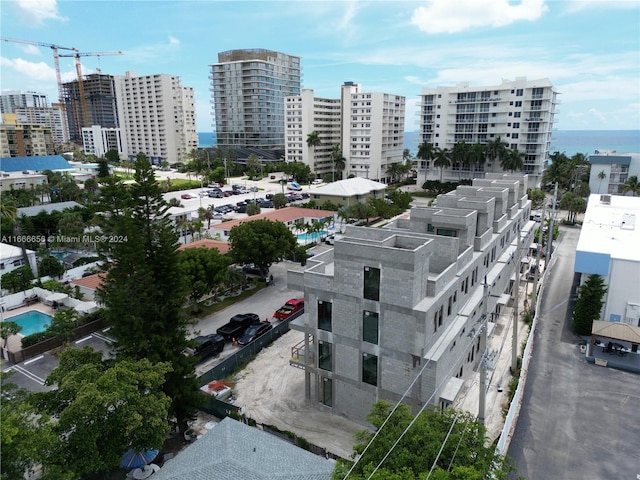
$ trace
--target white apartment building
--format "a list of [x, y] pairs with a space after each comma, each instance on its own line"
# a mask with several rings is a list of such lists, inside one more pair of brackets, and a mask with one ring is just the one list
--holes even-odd
[[640, 328], [640, 249], [640, 198], [605, 194], [591, 194], [589, 199], [576, 251], [574, 271], [581, 275], [581, 284], [585, 282], [591, 274], [601, 275], [605, 281], [607, 290], [603, 299], [604, 303], [601, 318], [606, 321], [624, 323]]
[[165, 161], [172, 163], [185, 161], [187, 154], [198, 146], [195, 122], [195, 109], [193, 88], [181, 86], [180, 77], [164, 74], [139, 76], [134, 72], [128, 72], [123, 76], [115, 76], [115, 87], [119, 125], [122, 132], [124, 155], [133, 160], [140, 151], [145, 154], [154, 165]]
[[[542, 173], [547, 164], [558, 94], [548, 78], [528, 81], [525, 77], [517, 77], [514, 81], [504, 80], [500, 85], [479, 87], [471, 86], [469, 82], [464, 82], [452, 87], [424, 88], [420, 96], [420, 144], [426, 141], [436, 147], [450, 149], [459, 142], [487, 144], [499, 138], [511, 148], [525, 154], [523, 173], [528, 174], [534, 186], [540, 184]], [[457, 181], [461, 178], [481, 177], [484, 172], [502, 173], [500, 161], [488, 161], [483, 165], [459, 170], [454, 166], [443, 170], [443, 181]], [[436, 168], [431, 161], [419, 161], [418, 186], [427, 180], [440, 180], [440, 168]]]
[[[384, 93], [373, 93], [361, 92], [361, 85], [346, 81], [341, 88], [340, 100], [321, 99], [313, 97], [313, 90], [304, 90], [300, 96], [289, 97], [285, 98], [286, 134], [287, 144], [285, 145], [287, 161], [301, 161], [306, 162], [317, 177], [333, 172], [331, 153], [334, 144], [339, 144], [345, 159], [345, 169], [342, 174], [344, 178], [355, 176], [388, 183], [387, 168], [393, 163], [399, 163], [403, 160], [405, 97]], [[322, 144], [314, 148], [307, 145], [308, 135], [315, 130], [318, 134]]]
[[596, 150], [594, 154], [590, 154], [586, 157], [586, 161], [591, 165], [589, 183], [590, 192], [593, 194], [608, 194], [619, 195], [619, 186], [626, 183], [629, 178], [633, 176], [640, 178], [640, 153], [618, 153], [614, 151], [606, 150]]
[[82, 132], [83, 148], [86, 155], [94, 155], [102, 159], [109, 150], [116, 150], [121, 158], [124, 158], [124, 152], [121, 131], [119, 128], [105, 128], [98, 125], [92, 125], [94, 126], [82, 128]]
[[217, 145], [221, 147], [262, 148], [283, 148], [285, 134], [284, 97], [300, 94], [301, 78], [300, 57], [264, 49], [240, 49], [218, 53], [218, 63], [210, 65]]
[[[337, 144], [341, 145], [341, 101], [337, 99], [331, 99], [314, 97], [314, 91], [310, 89], [303, 89], [300, 96], [290, 96], [285, 98], [285, 158], [287, 162], [301, 162], [308, 165], [317, 178], [321, 178], [327, 174], [335, 174], [333, 162], [331, 156], [333, 145]], [[309, 147], [307, 143], [308, 133], [317, 132], [321, 145], [314, 147]]]

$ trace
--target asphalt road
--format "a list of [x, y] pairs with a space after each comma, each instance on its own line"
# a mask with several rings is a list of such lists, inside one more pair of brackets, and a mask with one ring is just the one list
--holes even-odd
[[578, 345], [580, 338], [571, 332], [571, 290], [575, 252], [580, 230], [561, 226], [561, 237], [555, 250], [556, 262], [546, 283], [541, 303], [539, 324], [535, 334], [535, 344], [521, 411], [508, 452], [514, 460], [518, 475], [530, 480], [545, 479], [626, 479], [635, 480], [640, 472], [640, 378], [634, 374], [594, 365], [587, 362]]

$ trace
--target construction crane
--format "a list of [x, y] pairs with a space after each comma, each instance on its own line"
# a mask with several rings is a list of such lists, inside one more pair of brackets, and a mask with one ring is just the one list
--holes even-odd
[[59, 56], [58, 50], [66, 50], [77, 51], [77, 49], [70, 47], [63, 47], [58, 45], [41, 42], [24, 40], [20, 39], [1, 37], [2, 41], [18, 43], [46, 47], [51, 48], [53, 54], [56, 77], [58, 92], [58, 100], [62, 108], [64, 108], [63, 91], [59, 62]]
[[122, 51], [112, 52], [79, 52], [76, 50], [74, 54], [63, 54], [58, 56], [63, 57], [74, 57], [78, 83], [78, 87], [81, 109], [81, 123], [80, 128], [87, 126], [88, 120], [87, 116], [86, 101], [84, 95], [84, 88], [83, 83], [82, 68], [80, 60], [80, 57], [89, 56], [105, 56], [122, 55]]

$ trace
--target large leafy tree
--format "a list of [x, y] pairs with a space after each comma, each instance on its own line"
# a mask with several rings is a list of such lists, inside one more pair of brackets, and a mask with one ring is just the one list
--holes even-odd
[[47, 378], [47, 385], [57, 384], [57, 389], [33, 395], [32, 402], [42, 411], [56, 419], [50, 426], [59, 439], [44, 461], [45, 478], [47, 472], [66, 472], [73, 479], [86, 478], [91, 474], [107, 472], [118, 465], [122, 455], [131, 448], [137, 451], [161, 447], [169, 431], [168, 413], [171, 400], [160, 390], [167, 374], [172, 369], [168, 363], [152, 363], [148, 360], [124, 360], [106, 363], [101, 360], [101, 353], [86, 347], [82, 349], [70, 348], [61, 353], [59, 366]]
[[176, 233], [167, 214], [168, 205], [163, 199], [151, 167], [144, 154], [138, 154], [135, 166], [135, 183], [128, 188], [116, 181], [108, 181], [103, 188], [103, 200], [109, 207], [110, 215], [103, 229], [117, 241], [99, 244], [100, 252], [107, 265], [107, 275], [97, 294], [106, 308], [107, 323], [111, 326], [110, 334], [115, 338], [115, 349], [119, 358], [141, 359], [146, 358], [154, 363], [167, 362], [172, 366], [162, 390], [172, 399], [171, 411], [181, 422], [192, 416], [198, 403], [197, 383], [194, 372], [194, 358], [180, 354], [189, 345], [186, 338], [191, 322], [184, 314], [182, 305], [188, 292], [178, 261]]
[[[494, 478], [503, 480], [512, 469], [506, 460], [495, 453], [495, 447], [486, 441], [486, 428], [469, 413], [450, 409], [444, 411], [434, 408], [425, 410], [415, 418], [411, 415], [409, 406], [401, 404], [392, 414], [392, 406], [384, 401], [377, 401], [366, 419], [375, 427], [377, 437], [373, 440], [374, 433], [367, 429], [356, 436], [357, 443], [354, 448], [354, 455], [361, 455], [348, 477], [354, 480], [370, 479], [377, 480], [424, 480], [431, 472], [434, 479], [445, 480]], [[353, 465], [345, 460], [339, 460], [333, 476], [336, 480], [344, 478]], [[408, 432], [402, 435], [408, 426]]]
[[8, 374], [3, 371], [0, 375], [2, 386], [0, 390], [0, 452], [0, 478], [4, 480], [25, 479], [25, 473], [35, 473], [36, 465], [42, 462], [43, 455], [59, 441], [47, 425], [49, 420], [42, 412], [38, 412], [27, 402], [28, 394], [26, 390], [18, 388], [15, 384], [11, 383], [9, 378], [12, 373]]
[[2, 284], [2, 288], [6, 289], [13, 293], [19, 292], [27, 289], [31, 286], [31, 282], [34, 278], [33, 272], [29, 265], [24, 265], [1, 276], [0, 283]]
[[231, 245], [231, 255], [234, 262], [239, 263], [252, 263], [267, 271], [271, 265], [284, 259], [293, 251], [297, 244], [297, 239], [284, 223], [265, 219], [246, 221], [232, 228], [229, 237]]
[[575, 194], [571, 192], [567, 192], [563, 194], [560, 203], [560, 208], [568, 211], [567, 218], [567, 222], [575, 222], [578, 214], [586, 211], [587, 202], [582, 197]]
[[221, 255], [216, 249], [202, 248], [188, 248], [178, 252], [179, 265], [186, 281], [190, 288], [189, 297], [193, 303], [194, 310], [198, 311], [197, 302], [203, 295], [210, 293], [217, 286], [226, 280], [228, 267], [230, 263], [230, 259], [225, 255]]
[[601, 312], [604, 301], [602, 301], [607, 290], [603, 277], [593, 273], [579, 289], [579, 295], [574, 308], [573, 317], [573, 328], [576, 334], [581, 335], [591, 335], [593, 321], [601, 318]]

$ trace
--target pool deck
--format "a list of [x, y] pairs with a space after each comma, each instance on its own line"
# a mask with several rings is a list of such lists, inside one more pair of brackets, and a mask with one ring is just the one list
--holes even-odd
[[[2, 319], [6, 321], [22, 313], [36, 310], [48, 315], [53, 316], [55, 312], [52, 307], [40, 301], [30, 305], [17, 308], [2, 313]], [[21, 340], [24, 335], [18, 334], [9, 337], [8, 342], [8, 351], [15, 352], [21, 350]], [[1, 343], [4, 341], [0, 339], [0, 345], [5, 346]]]

